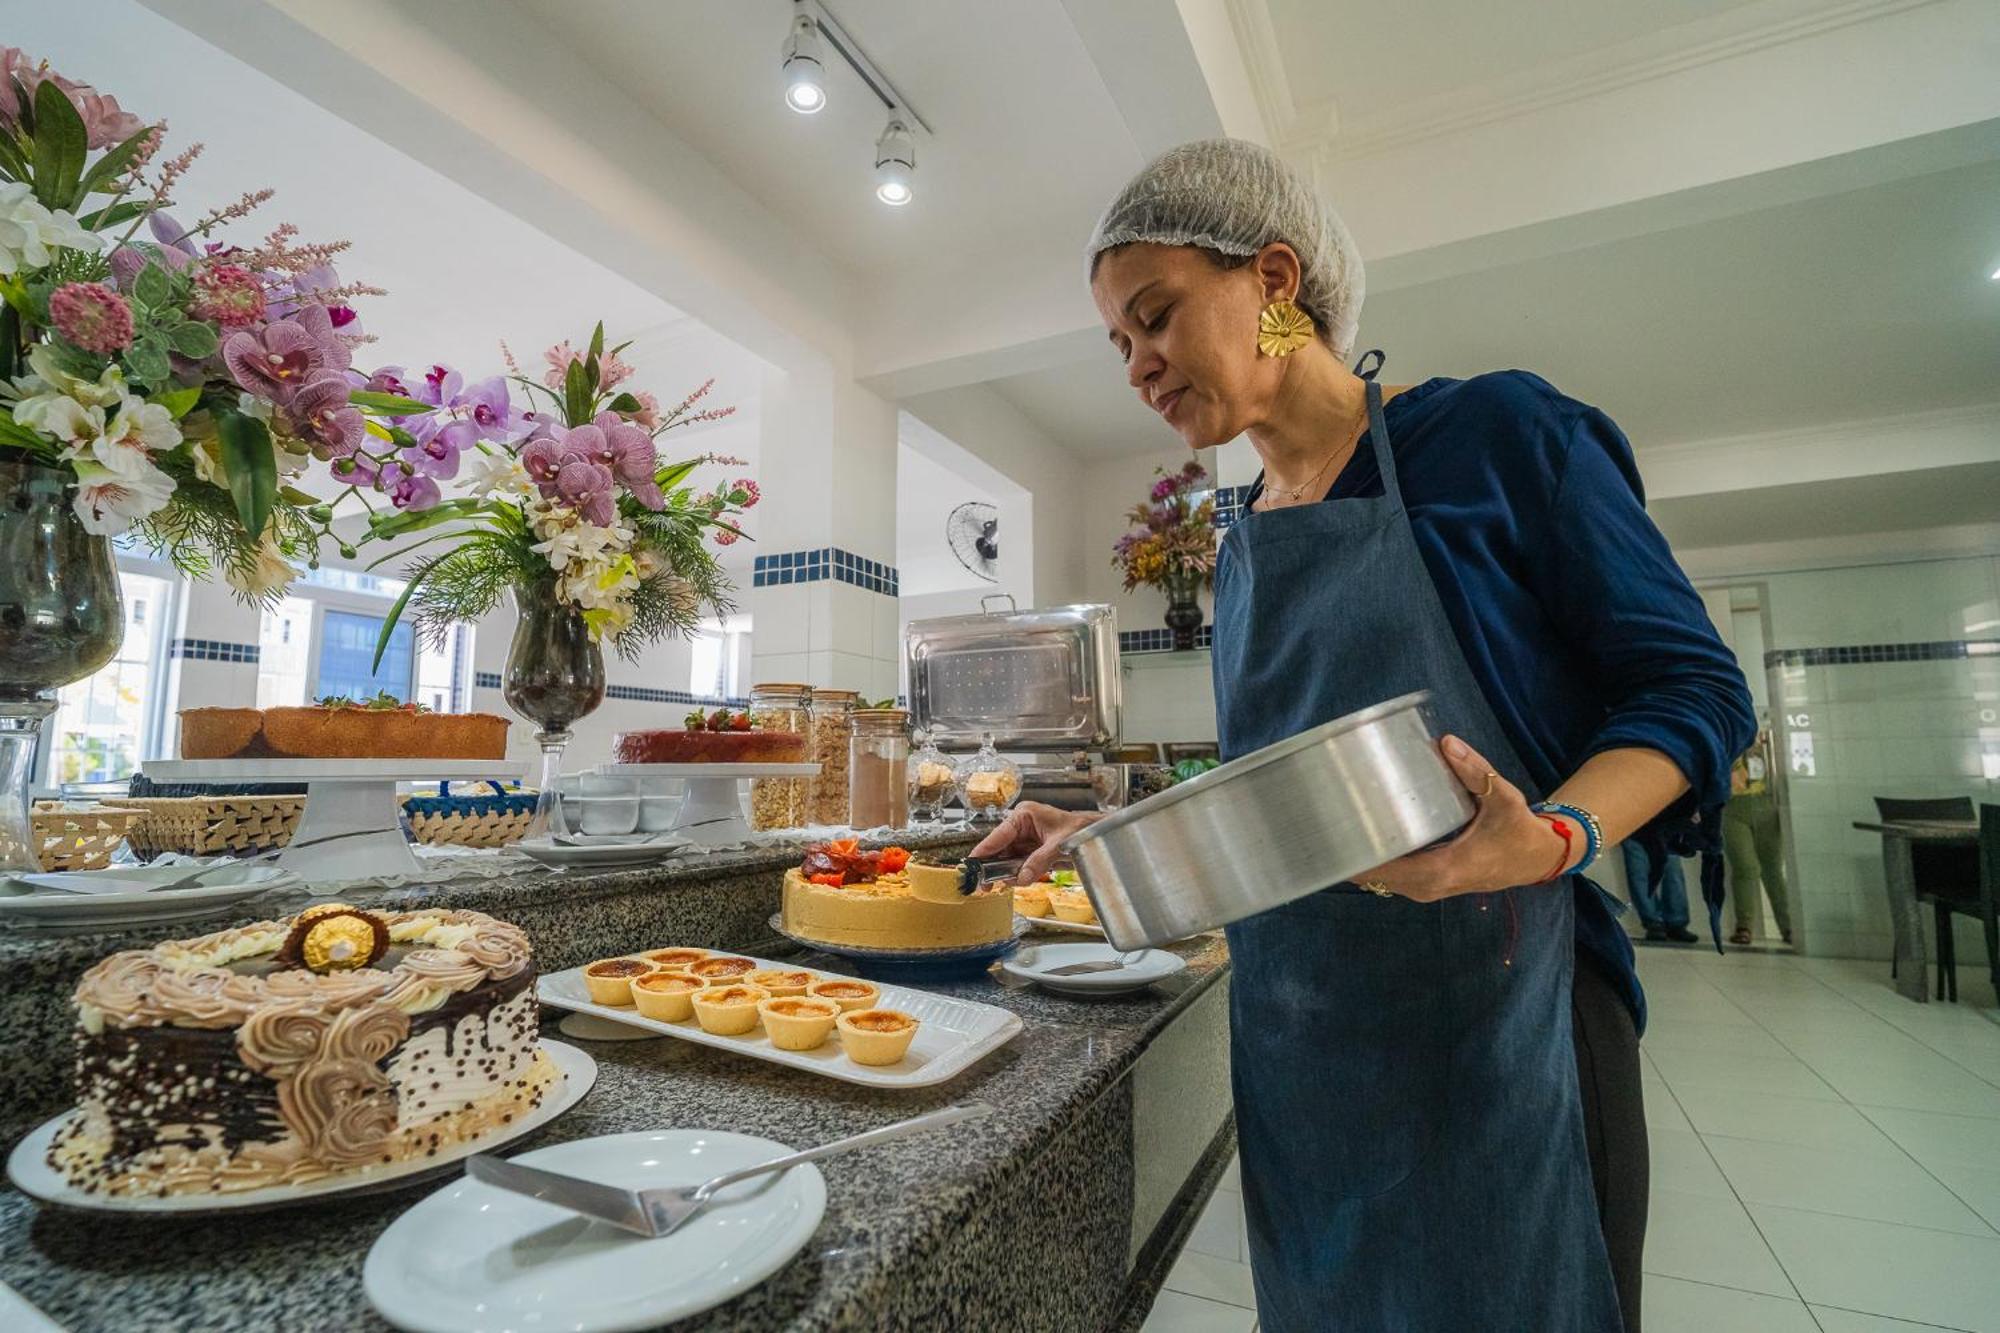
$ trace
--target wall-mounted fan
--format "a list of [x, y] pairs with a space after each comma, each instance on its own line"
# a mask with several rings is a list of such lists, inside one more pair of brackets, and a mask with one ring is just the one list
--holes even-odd
[[987, 503], [974, 501], [959, 504], [947, 518], [946, 534], [953, 553], [966, 569], [986, 582], [997, 582], [999, 553], [998, 535], [999, 519], [996, 507]]

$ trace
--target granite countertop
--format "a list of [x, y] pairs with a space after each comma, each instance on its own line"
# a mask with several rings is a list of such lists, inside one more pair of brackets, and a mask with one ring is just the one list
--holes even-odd
[[[708, 1331], [873, 1329], [900, 1323], [915, 1283], [932, 1309], [949, 1308], [953, 1290], [974, 1290], [995, 1246], [1017, 1249], [1023, 1239], [982, 1220], [988, 1202], [1058, 1151], [1075, 1155], [1081, 1172], [1131, 1149], [1100, 1127], [1117, 1121], [1092, 1113], [1158, 1035], [1227, 972], [1226, 945], [1208, 935], [1173, 947], [1189, 962], [1187, 971], [1138, 995], [1085, 1000], [1008, 987], [993, 977], [922, 988], [1008, 1008], [1024, 1018], [1021, 1035], [944, 1086], [896, 1093], [855, 1086], [673, 1040], [582, 1044], [598, 1062], [598, 1080], [585, 1100], [531, 1140], [536, 1144], [664, 1126], [736, 1130], [800, 1146], [871, 1128], [956, 1101], [980, 1097], [998, 1108], [991, 1118], [821, 1163], [828, 1187], [827, 1214], [804, 1253], [763, 1286], [677, 1328]], [[360, 1271], [368, 1249], [390, 1221], [432, 1189], [435, 1181], [376, 1196], [327, 1201], [282, 1213], [141, 1221], [45, 1210], [11, 1188], [0, 1194], [0, 1276], [58, 1321], [76, 1330], [229, 1328], [299, 1330], [385, 1328], [361, 1295]], [[1037, 1197], [1038, 1217], [1080, 1252], [1106, 1253], [1121, 1245], [1125, 1219], [1104, 1216], [1080, 1188]], [[849, 970], [838, 961], [794, 949], [787, 955], [829, 970]], [[1063, 1284], [1056, 1271], [1040, 1301], [1060, 1300]], [[992, 1326], [970, 1312], [950, 1327]], [[667, 942], [650, 935], [623, 941], [628, 947]]]

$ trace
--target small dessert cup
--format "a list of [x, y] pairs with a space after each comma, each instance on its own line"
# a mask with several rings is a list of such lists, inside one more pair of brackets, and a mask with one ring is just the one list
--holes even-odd
[[747, 973], [742, 980], [747, 984], [763, 987], [774, 997], [795, 996], [804, 996], [816, 978], [815, 974], [805, 970], [763, 969]]
[[889, 1009], [864, 1009], [841, 1013], [836, 1023], [846, 1055], [857, 1064], [875, 1066], [894, 1065], [905, 1056], [920, 1025], [918, 1020], [909, 1014]]
[[754, 1030], [760, 1022], [759, 1003], [771, 997], [763, 988], [738, 982], [709, 986], [692, 994], [693, 1014], [703, 1030], [713, 1035], [744, 1035]]
[[800, 995], [768, 997], [759, 1004], [759, 1011], [766, 1034], [775, 1048], [792, 1051], [814, 1050], [824, 1044], [834, 1028], [841, 1011], [835, 1001]]
[[598, 1004], [623, 1007], [632, 1005], [631, 982], [636, 978], [654, 971], [654, 965], [642, 959], [628, 958], [612, 958], [593, 962], [584, 968], [584, 978], [591, 1001]]
[[667, 1022], [685, 1021], [692, 1016], [692, 996], [708, 986], [706, 982], [685, 972], [657, 970], [633, 980], [631, 987], [632, 999], [640, 1015], [653, 1020]]
[[870, 982], [851, 978], [828, 978], [812, 984], [806, 993], [813, 997], [833, 1000], [843, 1012], [873, 1008], [880, 998], [880, 988]]

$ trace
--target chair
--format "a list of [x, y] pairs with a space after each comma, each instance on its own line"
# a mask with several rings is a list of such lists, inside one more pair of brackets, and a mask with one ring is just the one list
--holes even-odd
[[[1938, 967], [1938, 1000], [1957, 999], [1955, 946], [1951, 918], [1955, 911], [1982, 917], [1981, 848], [1911, 843], [1912, 880], [1918, 900], [1933, 906]], [[1884, 822], [1937, 820], [1970, 821], [1976, 817], [1971, 797], [1919, 798], [1875, 798], [1878, 814]], [[1990, 962], [1996, 950], [1989, 945]]]

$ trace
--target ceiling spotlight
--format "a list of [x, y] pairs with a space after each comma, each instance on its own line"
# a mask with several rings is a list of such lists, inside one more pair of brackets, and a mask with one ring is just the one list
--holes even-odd
[[916, 165], [914, 136], [901, 117], [892, 113], [876, 145], [876, 195], [883, 203], [893, 206], [907, 205], [913, 197], [913, 177]]
[[790, 108], [802, 114], [815, 114], [826, 104], [820, 34], [816, 20], [800, 5], [782, 49], [782, 66], [786, 80], [785, 101]]

